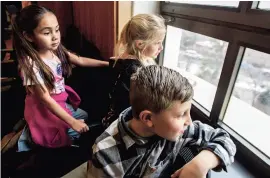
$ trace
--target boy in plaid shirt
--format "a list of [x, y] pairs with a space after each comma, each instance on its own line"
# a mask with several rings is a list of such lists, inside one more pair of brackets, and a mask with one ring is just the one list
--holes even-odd
[[[130, 99], [131, 107], [126, 109], [120, 114], [119, 118], [110, 125], [101, 136], [98, 137], [93, 147], [93, 155], [92, 164], [88, 164], [88, 178], [113, 177], [113, 178], [132, 177], [149, 177], [153, 178], [160, 177], [170, 177], [171, 173], [173, 178], [200, 178], [205, 177], [210, 169], [219, 170], [224, 169], [233, 162], [236, 151], [235, 145], [225, 131], [221, 129], [215, 129], [198, 121], [192, 122], [190, 115], [191, 103], [193, 95], [193, 89], [187, 79], [183, 77], [177, 72], [165, 67], [152, 65], [138, 69], [138, 71], [131, 76]], [[186, 164], [181, 166], [177, 161], [185, 147], [197, 146], [200, 150], [199, 154]], [[178, 166], [176, 171], [170, 168]]]

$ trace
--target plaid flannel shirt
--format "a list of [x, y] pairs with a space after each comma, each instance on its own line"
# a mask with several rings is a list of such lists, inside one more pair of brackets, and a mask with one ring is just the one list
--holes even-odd
[[236, 152], [236, 148], [229, 136], [223, 129], [214, 129], [208, 125], [204, 124], [199, 121], [194, 121], [186, 130], [182, 137], [175, 142], [169, 141], [157, 136], [153, 136], [149, 138], [144, 138], [137, 135], [128, 127], [127, 123], [132, 117], [132, 112], [131, 108], [128, 108], [122, 112], [117, 120], [112, 123], [96, 140], [95, 144], [93, 146], [93, 156], [92, 163], [88, 169], [88, 178], [94, 178], [111, 177], [115, 178], [130, 177], [162, 177], [163, 173], [173, 164], [181, 149], [188, 146], [197, 145], [201, 150], [206, 149], [211, 151], [219, 157], [221, 164], [215, 169], [217, 170], [224, 169], [234, 161], [234, 156]]

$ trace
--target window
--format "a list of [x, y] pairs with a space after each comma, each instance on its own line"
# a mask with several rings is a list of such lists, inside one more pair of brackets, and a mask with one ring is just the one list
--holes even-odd
[[265, 1], [255, 1], [251, 2], [245, 1], [224, 2], [220, 1], [216, 2], [204, 1], [182, 1], [180, 2], [172, 1], [161, 2], [161, 15], [166, 19], [167, 25], [167, 30], [166, 39], [163, 52], [160, 56], [160, 64], [178, 71], [184, 76], [188, 78], [190, 82], [194, 87], [194, 95], [193, 102], [192, 117], [210, 123], [214, 126], [220, 127], [228, 131], [235, 140], [241, 156], [241, 161], [245, 162], [249, 169], [258, 177], [269, 177], [270, 169], [270, 147], [268, 143], [270, 132], [270, 47], [269, 43], [270, 39], [269, 33], [270, 27], [270, 15], [268, 11], [270, 8], [270, 3]]
[[270, 1], [260, 1], [258, 7], [260, 9], [270, 10]]
[[191, 4], [203, 5], [218, 6], [233, 7], [238, 7], [239, 3], [239, 1], [169, 1], [172, 2], [176, 3]]
[[183, 75], [189, 79], [194, 88], [195, 93], [194, 100], [196, 101], [209, 111], [211, 111], [212, 106], [216, 91], [218, 82], [228, 46], [228, 42], [220, 40], [196, 33], [195, 33], [178, 28], [170, 26], [168, 26], [165, 47], [166, 45], [165, 52], [164, 61], [163, 65], [167, 67], [172, 68], [178, 71]]
[[238, 75], [228, 107], [223, 121], [225, 123], [254, 145], [264, 153], [270, 157], [270, 145], [265, 140], [269, 140], [270, 130], [270, 59], [270, 55], [262, 52], [247, 48], [245, 51]]

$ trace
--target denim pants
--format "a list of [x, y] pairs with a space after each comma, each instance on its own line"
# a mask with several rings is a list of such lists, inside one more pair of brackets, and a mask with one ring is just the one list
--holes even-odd
[[[67, 108], [71, 111], [73, 117], [78, 120], [85, 120], [85, 122], [88, 118], [88, 116], [87, 112], [86, 112], [83, 110], [79, 108], [75, 111], [71, 105], [70, 104], [66, 104]], [[68, 130], [68, 135], [70, 136], [71, 140], [74, 140], [79, 138], [80, 136], [80, 134], [71, 128], [69, 129]]]
[[[25, 151], [29, 151], [35, 147], [35, 143], [32, 141], [31, 136], [31, 134], [28, 125], [26, 124], [20, 137], [18, 141], [18, 152]], [[66, 103], [66, 107], [71, 111], [72, 115], [75, 119], [87, 120], [88, 118], [88, 113], [83, 110], [79, 108], [75, 111], [73, 107], [69, 104]], [[70, 136], [71, 140], [75, 140], [79, 138], [80, 136], [80, 134], [74, 130], [70, 128], [67, 130], [67, 134]]]

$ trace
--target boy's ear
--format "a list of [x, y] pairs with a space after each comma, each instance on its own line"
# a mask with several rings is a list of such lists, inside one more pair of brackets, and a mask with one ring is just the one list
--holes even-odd
[[26, 39], [27, 41], [32, 42], [34, 41], [32, 35], [30, 35], [24, 31], [23, 34], [23, 35]]
[[144, 42], [141, 40], [135, 40], [136, 49], [137, 48], [141, 50], [144, 48]]
[[153, 115], [151, 111], [145, 110], [141, 112], [139, 116], [140, 120], [146, 125], [149, 127], [153, 127], [153, 124], [152, 119]]

